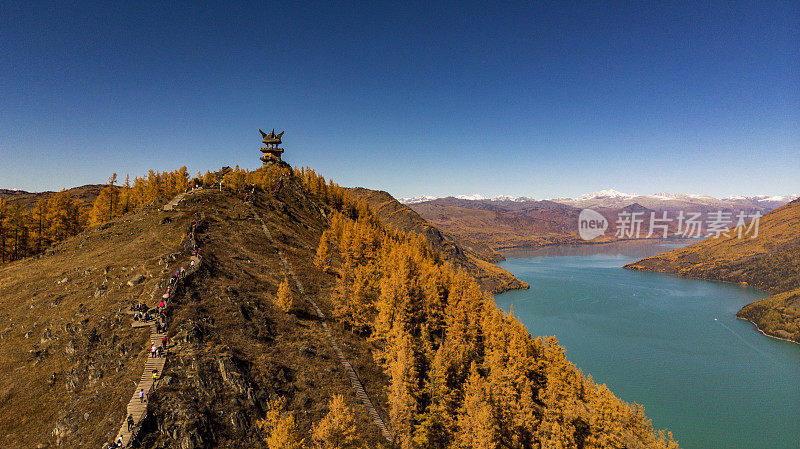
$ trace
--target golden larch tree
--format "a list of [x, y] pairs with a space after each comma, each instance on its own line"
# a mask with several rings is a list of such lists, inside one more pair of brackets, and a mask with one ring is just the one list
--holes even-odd
[[354, 415], [352, 411], [345, 403], [344, 398], [341, 394], [336, 394], [330, 401], [328, 405], [329, 410], [325, 417], [313, 428], [312, 439], [315, 445], [319, 449], [354, 449], [362, 447], [362, 445], [358, 438]]
[[291, 412], [285, 412], [286, 403], [284, 398], [280, 398], [269, 401], [265, 418], [257, 422], [258, 427], [266, 434], [264, 441], [267, 445], [269, 449], [302, 449], [304, 441], [298, 435], [297, 425], [294, 416]]
[[275, 300], [276, 305], [283, 311], [288, 313], [291, 309], [293, 301], [292, 293], [289, 284], [288, 278], [284, 277], [283, 282], [279, 285], [277, 293]]

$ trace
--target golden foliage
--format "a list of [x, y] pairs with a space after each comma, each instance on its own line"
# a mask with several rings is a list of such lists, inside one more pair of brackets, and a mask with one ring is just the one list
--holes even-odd
[[69, 195], [64, 190], [47, 197], [39, 199], [31, 210], [24, 211], [18, 202], [10, 202], [0, 199], [0, 262], [7, 262], [16, 260], [39, 253], [51, 245], [82, 231], [86, 225], [87, 215], [80, 202]]
[[473, 278], [452, 268], [428, 248], [422, 238], [384, 228], [368, 208], [310, 170], [295, 171], [307, 190], [330, 207], [330, 227], [322, 236], [315, 263], [320, 267], [331, 265], [339, 274], [333, 296], [334, 317], [352, 328], [369, 335], [376, 348], [374, 358], [384, 368], [390, 380], [387, 390], [390, 421], [399, 448], [455, 447], [462, 448], [589, 447], [620, 447], [628, 440], [647, 448], [675, 448], [670, 436], [654, 432], [641, 407], [622, 402], [603, 386], [597, 386], [566, 359], [565, 352], [554, 337], [533, 338], [516, 318], [500, 310], [489, 295], [482, 292]]
[[293, 301], [292, 293], [289, 284], [288, 278], [284, 277], [283, 282], [279, 285], [275, 300], [276, 305], [283, 311], [288, 313], [291, 310]]
[[303, 448], [304, 439], [299, 438], [297, 426], [294, 416], [291, 412], [285, 412], [286, 403], [283, 398], [279, 398], [269, 402], [265, 418], [256, 422], [260, 430], [266, 434], [265, 441], [269, 449], [299, 449]]
[[328, 405], [329, 410], [325, 417], [313, 427], [312, 440], [318, 449], [354, 449], [363, 447], [358, 437], [354, 416], [352, 410], [346, 405], [342, 395], [337, 394], [330, 401]]

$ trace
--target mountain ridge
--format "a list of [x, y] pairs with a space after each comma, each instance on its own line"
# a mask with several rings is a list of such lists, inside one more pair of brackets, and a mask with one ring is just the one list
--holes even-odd
[[[759, 196], [740, 199], [717, 199], [707, 195], [661, 193], [647, 196], [628, 194], [611, 189], [568, 199], [535, 200], [523, 197], [516, 198], [502, 197], [475, 200], [471, 197], [444, 197], [406, 204], [430, 223], [455, 236], [484, 243], [496, 250], [517, 247], [533, 247], [560, 244], [577, 244], [598, 243], [631, 238], [663, 238], [664, 232], [651, 232], [651, 219], [667, 216], [667, 237], [698, 237], [711, 232], [710, 222], [716, 217], [728, 217], [734, 224], [740, 216], [749, 218], [758, 214], [764, 214], [781, 206], [792, 196], [778, 197]], [[579, 234], [579, 217], [582, 209], [590, 209], [601, 214], [609, 224], [603, 235], [589, 241], [583, 240]], [[641, 233], [631, 233], [618, 227], [624, 225], [620, 216], [636, 212], [641, 223]], [[682, 228], [678, 221], [694, 216], [698, 224], [695, 229]]]
[[690, 194], [682, 193], [672, 194], [665, 192], [661, 192], [650, 195], [641, 195], [621, 192], [613, 189], [608, 189], [580, 195], [574, 198], [565, 197], [551, 198], [539, 200], [525, 196], [516, 197], [505, 195], [489, 197], [478, 194], [435, 197], [426, 195], [417, 197], [397, 198], [400, 203], [410, 205], [451, 199], [480, 202], [516, 202], [520, 203], [548, 201], [578, 207], [620, 207], [620, 203], [635, 202], [645, 201], [678, 202], [696, 205], [722, 205], [722, 207], [741, 207], [746, 206], [771, 210], [798, 198], [800, 194], [774, 195], [755, 195], [751, 196], [731, 195], [719, 198], [704, 194]]
[[428, 222], [408, 206], [401, 204], [387, 192], [371, 190], [361, 187], [347, 189], [349, 193], [369, 203], [383, 223], [405, 232], [412, 232], [422, 235], [426, 240], [433, 250], [440, 252], [453, 262], [457, 267], [465, 270], [471, 275], [477, 279], [481, 287], [495, 293], [516, 289], [526, 289], [530, 286], [525, 282], [518, 279], [512, 274], [493, 264], [505, 258], [486, 244], [463, 238], [442, 231]]
[[[466, 447], [484, 447], [476, 432], [513, 442], [513, 447], [529, 447], [533, 441], [545, 446], [620, 439], [629, 447], [677, 448], [670, 434], [654, 431], [640, 406], [624, 403], [569, 362], [554, 337], [534, 338], [512, 315], [502, 312], [469, 274], [453, 270], [441, 254], [428, 248], [416, 233], [385, 228], [367, 204], [311, 172], [276, 166], [255, 172], [236, 170], [225, 175], [225, 189], [207, 188], [193, 192], [172, 208], [160, 207], [172, 199], [166, 196], [67, 238], [41, 254], [0, 266], [0, 349], [4, 365], [16, 368], [0, 372], [0, 447], [99, 447], [114, 437], [148, 356], [148, 335], [131, 326], [130, 306], [140, 301], [153, 306], [187, 255], [186, 230], [191, 229], [204, 263], [171, 293], [166, 309], [169, 356], [154, 390], [146, 397], [147, 418], [141, 423], [136, 444], [142, 448], [261, 447], [278, 397], [286, 404], [279, 417], [290, 420], [297, 435], [307, 435], [328, 412], [328, 399], [339, 393], [352, 410], [356, 436], [369, 447], [390, 447], [357, 400], [368, 394], [377, 414], [386, 418], [401, 447], [411, 447], [414, 440], [431, 441], [430, 448], [456, 438]], [[438, 418], [450, 423], [437, 432], [427, 433], [428, 403], [437, 404]], [[274, 300], [289, 275], [297, 282], [288, 295], [298, 298], [286, 308]], [[508, 391], [512, 395], [493, 402], [482, 392]], [[366, 316], [370, 333], [354, 326], [354, 319]], [[350, 376], [358, 376], [364, 390], [354, 392]], [[333, 319], [321, 322], [316, 306]], [[352, 372], [342, 369], [340, 350]], [[486, 422], [484, 416], [497, 416], [497, 425]], [[334, 348], [324, 334], [327, 330], [337, 344]], [[317, 268], [327, 260], [332, 270]], [[364, 308], [347, 309], [355, 301]]]

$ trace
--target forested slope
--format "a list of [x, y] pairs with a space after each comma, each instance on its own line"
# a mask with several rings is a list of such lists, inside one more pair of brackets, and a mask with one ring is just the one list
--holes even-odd
[[400, 203], [386, 192], [360, 188], [348, 189], [348, 193], [367, 202], [381, 220], [383, 224], [396, 229], [421, 235], [433, 250], [440, 253], [458, 268], [464, 270], [478, 281], [482, 288], [493, 293], [499, 293], [508, 290], [529, 288], [528, 284], [516, 278], [509, 272], [493, 264], [505, 258], [485, 244], [454, 236], [442, 231], [429, 223], [410, 208]]

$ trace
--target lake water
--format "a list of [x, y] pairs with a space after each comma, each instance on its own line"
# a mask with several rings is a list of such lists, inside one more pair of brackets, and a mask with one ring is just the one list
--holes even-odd
[[800, 346], [763, 336], [748, 321], [735, 319], [735, 313], [744, 305], [767, 296], [763, 291], [732, 284], [680, 278], [663, 274], [631, 271], [620, 268], [625, 264], [687, 243], [669, 244], [653, 242], [632, 242], [627, 244], [590, 245], [509, 251], [500, 265], [531, 285], [531, 290], [507, 292], [496, 297], [497, 304], [505, 310], [512, 309], [532, 335], [555, 335], [566, 349], [567, 357], [598, 383], [605, 383], [622, 400], [643, 404], [656, 429], [669, 428], [682, 447], [688, 449], [734, 448], [751, 449], [800, 449]]

